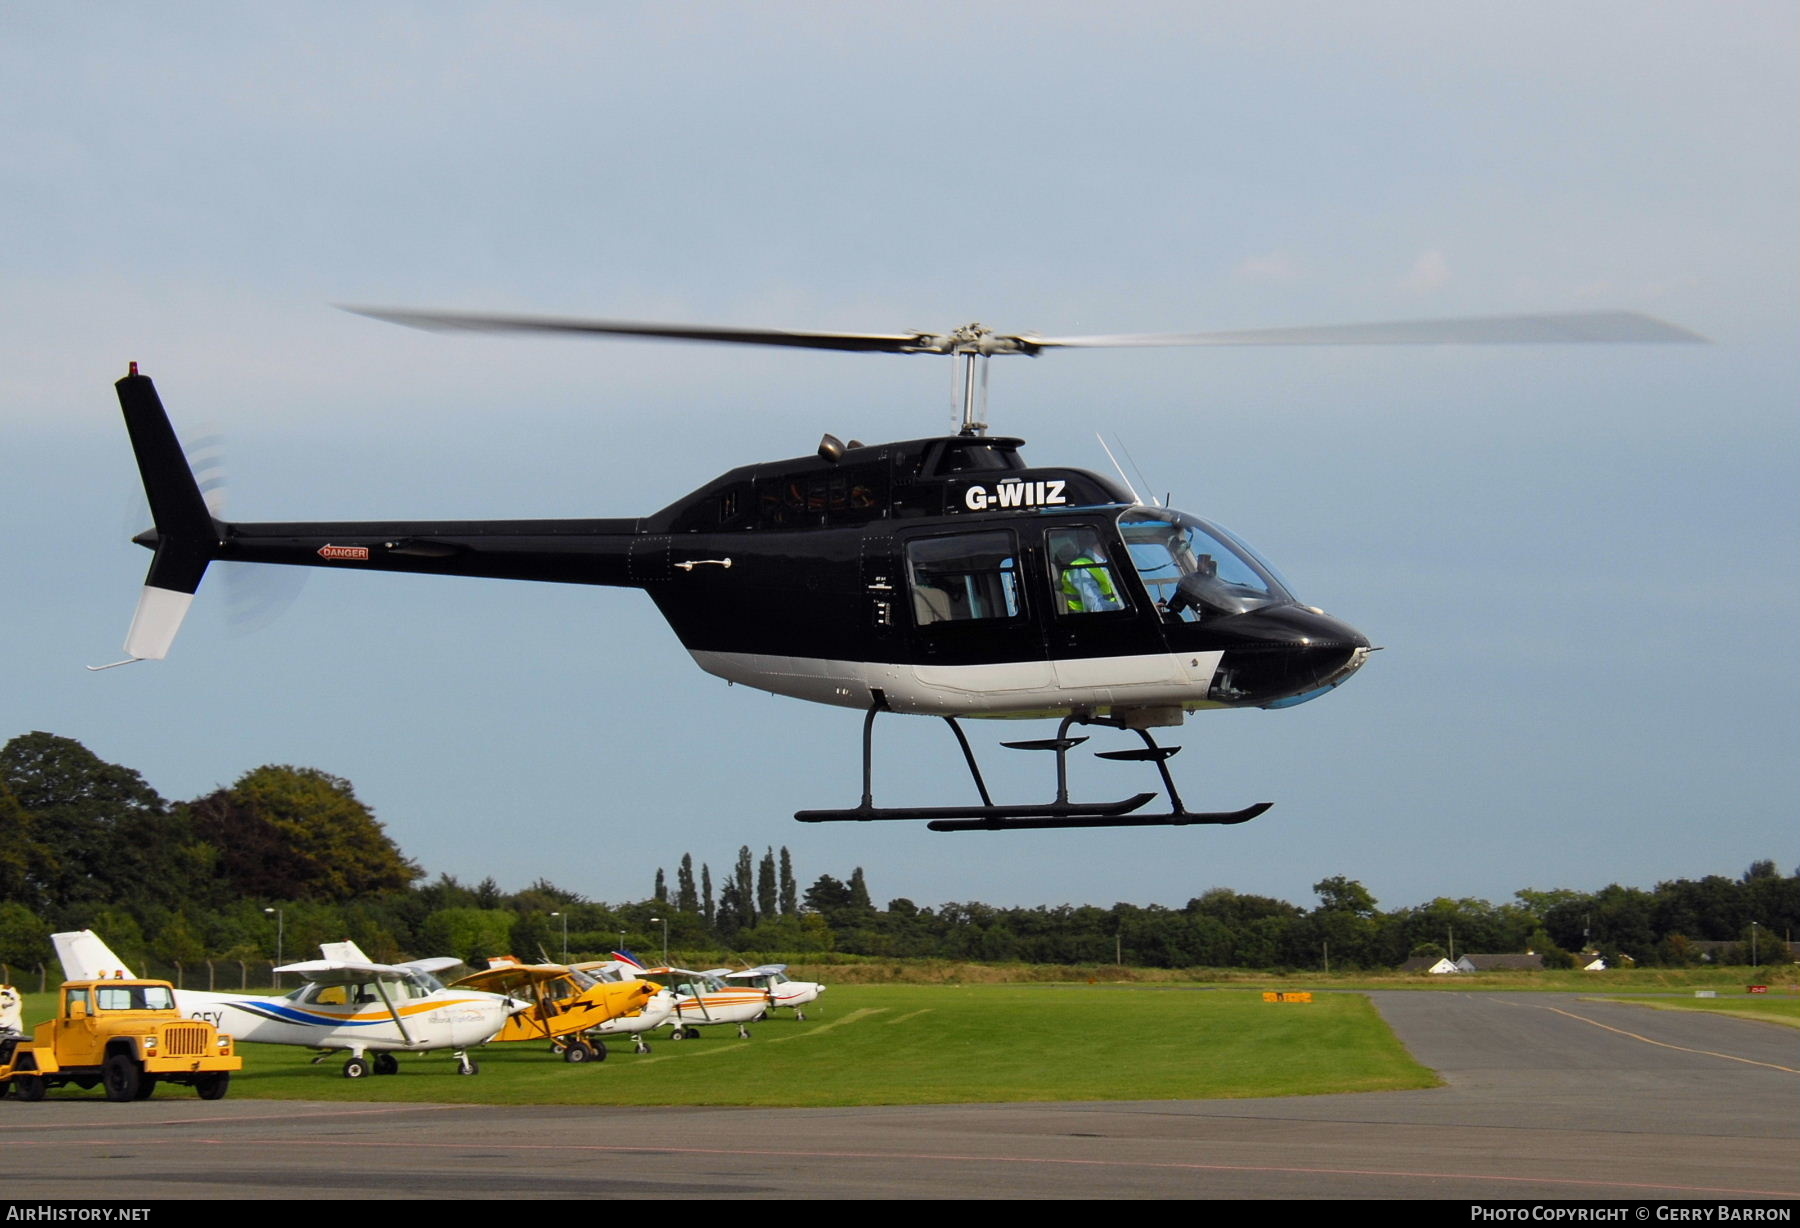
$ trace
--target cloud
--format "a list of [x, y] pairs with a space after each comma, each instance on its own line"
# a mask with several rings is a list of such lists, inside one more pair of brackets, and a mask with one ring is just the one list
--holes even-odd
[[1298, 257], [1285, 250], [1279, 249], [1264, 255], [1248, 257], [1237, 265], [1232, 274], [1239, 280], [1269, 282], [1289, 282], [1297, 280], [1302, 274], [1303, 266]]
[[1448, 283], [1450, 276], [1447, 260], [1441, 249], [1431, 248], [1420, 253], [1409, 271], [1397, 283], [1400, 289], [1417, 294], [1428, 294], [1436, 291]]

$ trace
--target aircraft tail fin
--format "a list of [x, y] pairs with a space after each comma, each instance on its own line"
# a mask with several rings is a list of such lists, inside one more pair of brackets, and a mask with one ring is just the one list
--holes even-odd
[[134, 539], [156, 550], [124, 645], [129, 660], [165, 658], [219, 541], [219, 525], [210, 513], [151, 379], [138, 373], [134, 362], [128, 375], [117, 382], [116, 389], [152, 513], [155, 529]]
[[52, 935], [53, 946], [63, 967], [65, 980], [107, 979], [134, 975], [118, 956], [91, 930], [56, 933]]
[[330, 943], [321, 943], [320, 948], [322, 956], [325, 960], [359, 964], [370, 964], [374, 962], [352, 941]]

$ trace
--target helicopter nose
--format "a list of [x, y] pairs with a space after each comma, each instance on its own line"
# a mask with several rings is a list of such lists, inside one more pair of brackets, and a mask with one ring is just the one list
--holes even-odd
[[1211, 699], [1236, 706], [1287, 707], [1313, 699], [1338, 686], [1364, 664], [1372, 648], [1368, 638], [1348, 624], [1312, 607], [1284, 605], [1251, 611], [1211, 623], [1213, 633], [1230, 637], [1209, 693]]

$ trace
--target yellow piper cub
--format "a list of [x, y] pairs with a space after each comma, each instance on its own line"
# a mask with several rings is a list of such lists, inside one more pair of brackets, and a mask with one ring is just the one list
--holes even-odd
[[548, 1040], [567, 1062], [576, 1063], [605, 1059], [607, 1051], [603, 1042], [583, 1035], [609, 1021], [644, 1010], [662, 987], [643, 980], [604, 982], [580, 970], [557, 964], [525, 965], [512, 956], [490, 958], [488, 968], [455, 981], [456, 987], [501, 994], [533, 1003], [530, 1008], [513, 1015], [488, 1043]]
[[48, 1089], [70, 1083], [87, 1088], [103, 1083], [108, 1100], [121, 1102], [148, 1098], [160, 1082], [189, 1085], [205, 1100], [224, 1098], [232, 1072], [241, 1069], [242, 1061], [233, 1051], [233, 1041], [207, 1021], [183, 1018], [176, 1006], [173, 987], [166, 981], [127, 979], [68, 981], [61, 987], [60, 1016], [37, 1027], [31, 1040], [14, 1041], [0, 1057], [0, 1086], [11, 1083], [22, 1100], [42, 1100]]

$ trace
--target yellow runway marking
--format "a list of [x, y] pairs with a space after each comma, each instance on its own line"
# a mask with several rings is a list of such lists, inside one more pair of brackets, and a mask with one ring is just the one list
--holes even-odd
[[[770, 1044], [809, 1038], [839, 1027], [885, 1012], [890, 1008], [861, 1008], [800, 1033], [768, 1038], [761, 1043]], [[701, 1052], [704, 1056], [736, 1051], [748, 1047], [757, 1042], [740, 1040], [735, 1043], [707, 1047]], [[633, 1067], [673, 1059], [676, 1055], [669, 1054], [661, 1056], [637, 1057], [631, 1063]], [[673, 1043], [690, 1044], [686, 1041]]]
[[883, 1022], [889, 1026], [909, 1021], [920, 1016], [933, 1012], [936, 1008], [923, 1008]]
[[860, 1021], [868, 1017], [886, 1012], [889, 1008], [861, 1008], [812, 1028], [805, 1032], [773, 1038], [770, 1043], [795, 1040], [813, 1037], [840, 1026]]

